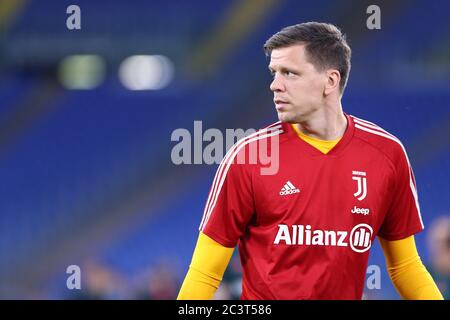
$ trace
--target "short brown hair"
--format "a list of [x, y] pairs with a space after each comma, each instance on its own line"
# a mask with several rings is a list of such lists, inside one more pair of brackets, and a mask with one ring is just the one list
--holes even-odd
[[341, 94], [343, 93], [347, 82], [351, 66], [351, 49], [347, 43], [345, 35], [335, 26], [327, 23], [311, 22], [307, 22], [286, 27], [269, 38], [264, 45], [264, 51], [269, 57], [273, 49], [288, 47], [292, 45], [306, 43], [305, 49], [308, 60], [315, 66], [317, 70], [322, 71], [328, 68], [335, 68], [339, 71], [341, 76], [340, 89]]

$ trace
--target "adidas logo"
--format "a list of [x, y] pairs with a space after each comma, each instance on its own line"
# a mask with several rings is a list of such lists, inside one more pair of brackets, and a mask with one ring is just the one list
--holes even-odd
[[301, 191], [293, 185], [290, 181], [287, 181], [283, 188], [281, 189], [280, 194], [281, 195], [288, 195], [298, 193]]

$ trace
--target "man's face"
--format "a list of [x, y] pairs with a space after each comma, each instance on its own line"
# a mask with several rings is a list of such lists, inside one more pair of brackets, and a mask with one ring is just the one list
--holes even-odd
[[269, 68], [273, 76], [273, 80], [270, 87], [274, 94], [274, 100], [279, 120], [283, 122], [295, 123], [302, 122], [309, 119], [310, 115], [323, 106], [324, 92], [325, 86], [327, 82], [327, 76], [325, 71], [321, 72], [317, 71], [314, 65], [309, 62], [306, 56], [304, 45], [299, 44], [288, 47], [275, 49], [271, 52], [271, 56]]

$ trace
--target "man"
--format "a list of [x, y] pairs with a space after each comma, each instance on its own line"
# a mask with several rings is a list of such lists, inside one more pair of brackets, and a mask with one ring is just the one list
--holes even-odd
[[[310, 22], [287, 27], [274, 35], [265, 43], [264, 49], [270, 60], [269, 68], [274, 78], [270, 86], [280, 122], [238, 142], [227, 154], [219, 167], [210, 192], [200, 227], [200, 234], [190, 267], [177, 299], [211, 299], [219, 285], [234, 248], [238, 243], [243, 271], [242, 299], [361, 299], [362, 295], [370, 247], [377, 235], [385, 254], [388, 271], [395, 286], [404, 299], [443, 299], [441, 294], [418, 256], [413, 235], [423, 229], [414, 178], [405, 149], [398, 139], [373, 123], [345, 114], [340, 102], [349, 76], [351, 51], [339, 29], [330, 24]], [[254, 143], [275, 139], [279, 155], [279, 170], [273, 175], [261, 175], [261, 164], [236, 163], [240, 153], [248, 153]]]
[[444, 299], [449, 300], [450, 298], [450, 215], [445, 215], [434, 218], [428, 230], [427, 236], [429, 252], [429, 260], [430, 264], [428, 265], [430, 272], [444, 297]]

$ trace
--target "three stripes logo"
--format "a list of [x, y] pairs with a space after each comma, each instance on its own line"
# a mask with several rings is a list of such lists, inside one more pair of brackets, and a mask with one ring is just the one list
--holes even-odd
[[287, 181], [281, 190], [279, 194], [282, 196], [284, 195], [288, 195], [298, 193], [301, 191], [293, 185], [290, 181]]
[[367, 183], [366, 172], [356, 171], [352, 171], [352, 180], [356, 180], [357, 182], [357, 190], [354, 194], [355, 197], [360, 201], [361, 201], [366, 198], [367, 194]]

